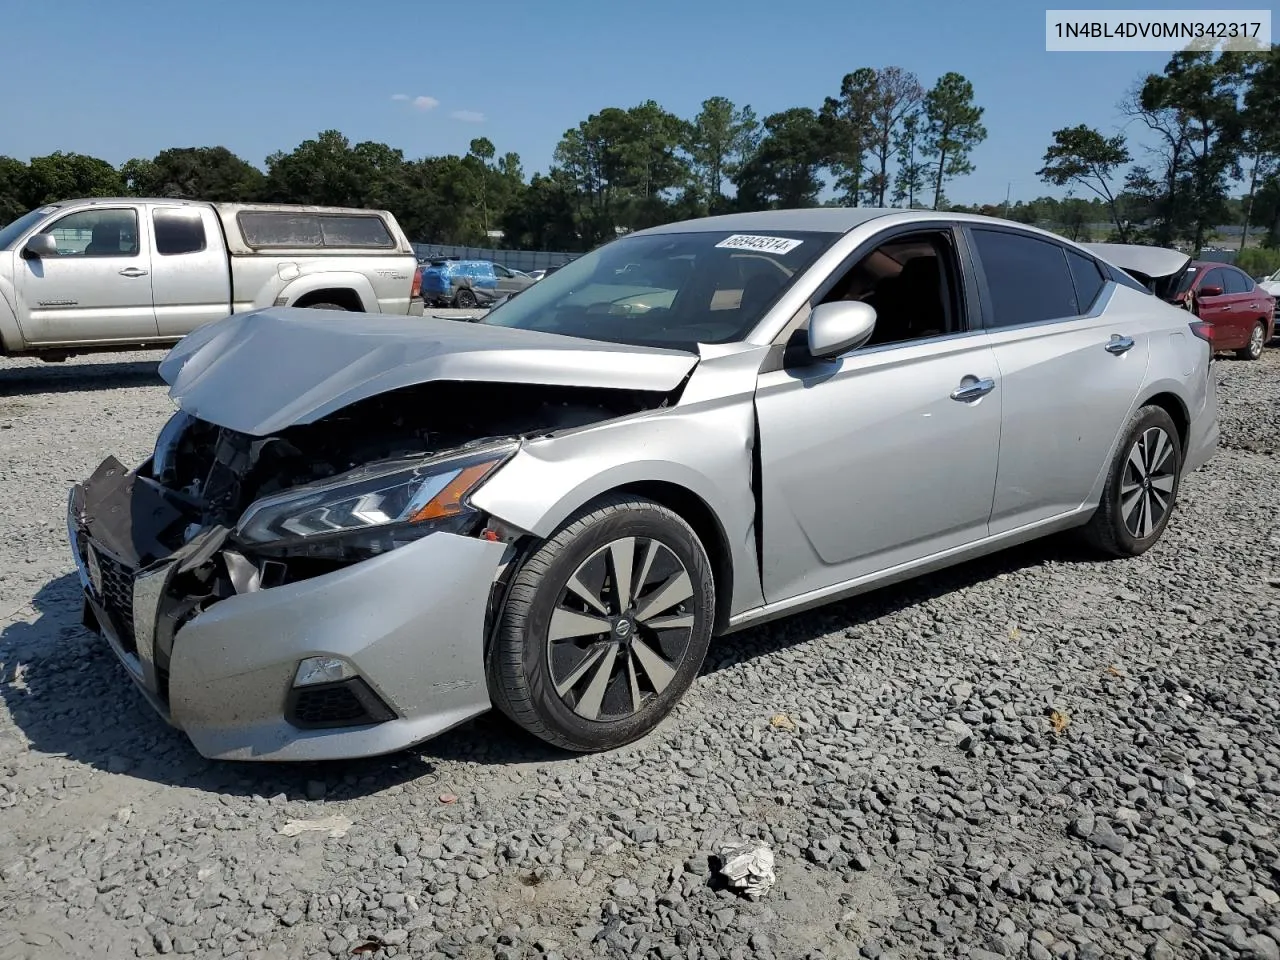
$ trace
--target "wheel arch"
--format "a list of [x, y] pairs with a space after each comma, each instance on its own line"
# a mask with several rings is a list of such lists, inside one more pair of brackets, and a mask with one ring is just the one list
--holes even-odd
[[1137, 409], [1146, 406], [1156, 406], [1165, 410], [1173, 421], [1178, 433], [1179, 443], [1185, 457], [1189, 437], [1190, 421], [1190, 414], [1181, 398], [1172, 392], [1162, 391], [1153, 394], [1137, 405]]
[[689, 524], [708, 555], [714, 577], [716, 605], [713, 635], [722, 633], [727, 626], [731, 614], [734, 568], [727, 534], [719, 518], [707, 502], [691, 489], [670, 481], [654, 480], [634, 482], [617, 487], [600, 496], [629, 495], [649, 499], [671, 510]]

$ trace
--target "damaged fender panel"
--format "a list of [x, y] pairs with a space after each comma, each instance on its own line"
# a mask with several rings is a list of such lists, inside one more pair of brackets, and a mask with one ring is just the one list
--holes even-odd
[[762, 604], [755, 533], [756, 499], [751, 484], [754, 435], [754, 409], [749, 395], [709, 410], [676, 408], [596, 425], [559, 436], [529, 442], [470, 498], [476, 507], [540, 538], [549, 537], [576, 510], [602, 494], [633, 484], [668, 484], [692, 493], [706, 504], [719, 523], [734, 575], [730, 604], [733, 614]]
[[252, 436], [265, 436], [296, 424], [307, 424], [366, 398], [430, 381], [490, 382], [668, 392], [677, 388], [698, 363], [697, 355], [680, 351], [591, 341], [525, 330], [433, 319], [355, 315], [338, 319], [307, 310], [273, 308], [229, 317], [199, 328], [175, 346], [160, 364], [159, 373], [170, 386], [170, 397], [192, 416]]
[[[316, 760], [368, 755], [403, 749], [490, 709], [484, 666], [483, 641], [490, 591], [509, 547], [474, 538], [437, 533], [373, 559], [308, 580], [236, 595], [209, 607], [182, 628], [174, 643], [169, 690], [173, 722], [184, 730], [203, 756], [225, 759]], [[344, 657], [397, 715], [397, 719], [364, 728], [311, 730], [292, 727], [280, 715], [299, 660], [323, 655]]]

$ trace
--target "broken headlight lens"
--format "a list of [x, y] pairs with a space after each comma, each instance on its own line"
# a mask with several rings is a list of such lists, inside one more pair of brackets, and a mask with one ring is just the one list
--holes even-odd
[[461, 456], [425, 462], [418, 460], [392, 467], [386, 464], [370, 465], [316, 485], [310, 485], [259, 500], [248, 508], [236, 528], [237, 539], [247, 544], [285, 546], [289, 541], [336, 540], [347, 545], [353, 535], [366, 552], [379, 553], [415, 539], [435, 529], [453, 526], [473, 513], [465, 498], [516, 450], [514, 444]]

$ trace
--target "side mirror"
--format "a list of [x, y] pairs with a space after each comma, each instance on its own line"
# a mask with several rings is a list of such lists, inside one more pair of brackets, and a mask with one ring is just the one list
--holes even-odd
[[24, 246], [24, 254], [34, 258], [57, 256], [57, 245], [56, 240], [51, 234], [36, 234], [29, 238]]
[[865, 344], [873, 334], [877, 318], [874, 308], [860, 301], [835, 301], [817, 305], [810, 314], [808, 326], [808, 349], [811, 356], [817, 359], [831, 359], [856, 349]]
[[1220, 296], [1224, 293], [1222, 287], [1214, 285], [1203, 286], [1199, 289], [1198, 294], [1201, 297], [1213, 297]]

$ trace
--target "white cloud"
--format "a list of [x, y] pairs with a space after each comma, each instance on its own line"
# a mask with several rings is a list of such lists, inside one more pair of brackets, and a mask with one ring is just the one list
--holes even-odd
[[427, 111], [433, 109], [439, 105], [439, 100], [433, 97], [422, 95], [414, 97], [402, 93], [392, 94], [390, 100], [400, 102], [407, 102], [416, 109], [422, 111]]
[[451, 117], [456, 120], [469, 123], [483, 123], [487, 119], [485, 114], [481, 112], [469, 110], [458, 110], [451, 113]]

